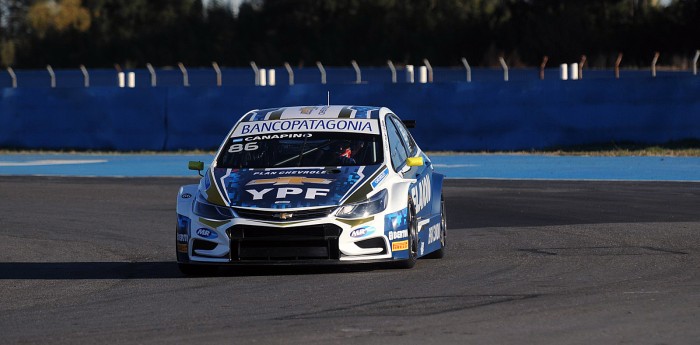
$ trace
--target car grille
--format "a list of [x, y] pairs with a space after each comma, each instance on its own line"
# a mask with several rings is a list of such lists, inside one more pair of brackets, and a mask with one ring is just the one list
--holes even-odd
[[[233, 207], [237, 215], [242, 218], [270, 221], [293, 221], [323, 218], [329, 215], [336, 207], [329, 207], [295, 211], [286, 211], [283, 209], [272, 211], [267, 211]], [[283, 216], [286, 219], [282, 219]]]
[[297, 227], [287, 227], [281, 228], [273, 227], [238, 225], [232, 227], [227, 230], [231, 243], [231, 261], [245, 261], [249, 260], [272, 261], [315, 260], [328, 260], [339, 259], [340, 255], [338, 244], [338, 239], [342, 230], [339, 226], [329, 224]]

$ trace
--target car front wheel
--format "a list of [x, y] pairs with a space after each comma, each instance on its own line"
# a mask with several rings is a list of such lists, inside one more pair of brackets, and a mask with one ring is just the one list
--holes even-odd
[[415, 264], [417, 260], [418, 248], [418, 237], [417, 220], [415, 208], [409, 198], [408, 207], [408, 217], [407, 221], [408, 229], [408, 259], [401, 261], [398, 265], [399, 268], [412, 268]]

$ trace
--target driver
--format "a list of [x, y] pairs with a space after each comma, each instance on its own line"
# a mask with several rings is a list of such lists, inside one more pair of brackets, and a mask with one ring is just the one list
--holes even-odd
[[341, 147], [340, 151], [339, 160], [342, 164], [356, 164], [356, 158], [361, 149], [364, 147], [364, 141], [358, 141], [353, 142], [352, 144], [344, 147]]

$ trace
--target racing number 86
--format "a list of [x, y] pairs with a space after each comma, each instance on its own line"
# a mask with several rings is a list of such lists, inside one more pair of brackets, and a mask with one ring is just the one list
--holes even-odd
[[258, 149], [258, 147], [257, 142], [249, 142], [251, 143], [247, 143], [244, 145], [241, 143], [232, 144], [228, 151], [230, 153], [235, 153], [243, 151], [254, 151]]

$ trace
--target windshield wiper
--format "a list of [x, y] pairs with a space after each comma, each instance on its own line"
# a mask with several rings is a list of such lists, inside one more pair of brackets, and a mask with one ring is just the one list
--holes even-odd
[[303, 148], [306, 143], [306, 137], [305, 140], [303, 147], [302, 145], [302, 152], [298, 155], [288, 158], [275, 164], [274, 163], [274, 167], [277, 167], [294, 160], [298, 158], [299, 162], [297, 166], [301, 166], [301, 160], [303, 156], [314, 152], [330, 145], [331, 145], [331, 141], [318, 146], [312, 148], [305, 152], [304, 153]]

